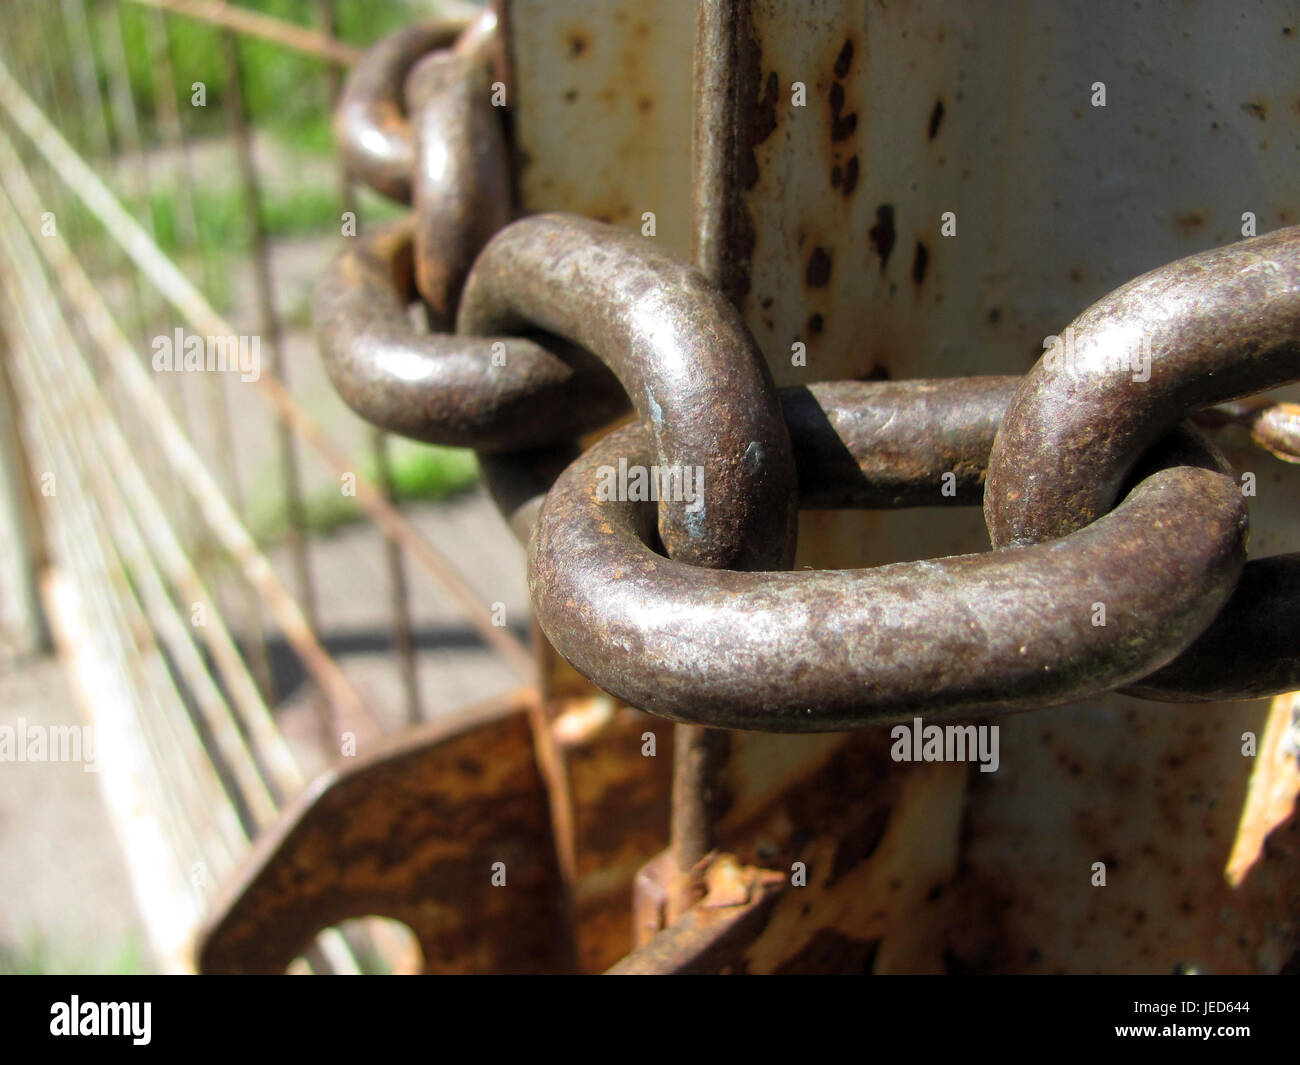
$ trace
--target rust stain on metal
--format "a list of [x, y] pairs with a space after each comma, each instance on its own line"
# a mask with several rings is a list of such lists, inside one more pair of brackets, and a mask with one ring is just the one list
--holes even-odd
[[1259, 747], [1232, 850], [1225, 867], [1225, 878], [1231, 887], [1238, 887], [1257, 863], [1263, 859], [1266, 841], [1273, 832], [1294, 818], [1300, 793], [1300, 758], [1297, 754], [1296, 741], [1300, 736], [1300, 705], [1296, 693], [1276, 697], [1272, 702], [1263, 734], [1259, 738]]
[[[714, 855], [701, 877], [707, 894], [673, 922], [609, 970], [609, 975], [711, 974], [746, 971], [741, 956], [766, 929], [772, 909], [782, 892], [783, 878], [759, 867], [740, 865], [732, 854]], [[658, 859], [647, 866], [646, 873], [654, 878], [671, 874], [671, 864]], [[667, 894], [670, 888], [660, 884], [659, 894]]]
[[1185, 235], [1192, 235], [1204, 228], [1208, 220], [1207, 213], [1200, 209], [1178, 213], [1174, 219], [1175, 228]]
[[826, 286], [830, 279], [832, 264], [831, 257], [822, 246], [818, 245], [813, 251], [809, 259], [805, 274], [805, 284], [811, 288], [822, 288]]
[[846, 102], [845, 91], [841, 82], [836, 81], [831, 84], [829, 95], [829, 103], [831, 115], [830, 132], [830, 138], [832, 142], [840, 142], [846, 140], [853, 135], [857, 128], [858, 116], [856, 112], [843, 113]]
[[936, 100], [930, 115], [927, 131], [927, 139], [932, 141], [936, 138], [945, 114], [945, 107], [943, 99], [941, 97]]
[[843, 195], [847, 198], [851, 196], [856, 189], [858, 183], [860, 167], [858, 158], [855, 154], [844, 164], [842, 191]]
[[854, 46], [851, 38], [845, 40], [835, 61], [833, 68], [835, 78], [841, 80], [847, 77], [852, 63], [854, 52]]
[[892, 204], [881, 204], [876, 207], [876, 221], [867, 234], [880, 260], [882, 273], [885, 268], [896, 241], [896, 235], [894, 223], [894, 208]]
[[693, 134], [694, 192], [692, 209], [694, 237], [692, 258], [700, 269], [738, 307], [743, 307], [750, 289], [751, 265], [756, 239], [753, 218], [742, 192], [755, 188], [761, 178], [755, 149], [777, 129], [776, 105], [780, 94], [779, 78], [774, 70], [764, 79], [760, 44], [755, 34], [751, 0], [728, 0], [698, 7], [694, 58], [697, 93]]
[[[332, 772], [285, 812], [278, 827], [259, 840], [246, 869], [203, 933], [198, 952], [199, 968], [206, 973], [281, 973], [319, 931], [347, 919], [371, 915], [390, 917], [410, 926], [420, 944], [427, 972], [565, 972], [574, 969], [570, 929], [550, 826], [547, 797], [535, 760], [529, 719], [536, 696], [522, 692], [509, 700], [461, 711], [453, 719], [414, 730], [358, 763]], [[491, 882], [496, 862], [504, 863], [505, 887]]]
[[[1213, 715], [1196, 715], [1192, 709], [1141, 705], [1109, 696], [1104, 703], [1078, 705], [1003, 723], [1003, 767], [995, 784], [975, 773], [963, 839], [963, 864], [949, 891], [961, 899], [961, 907], [936, 914], [951, 958], [964, 969], [977, 972], [1168, 973], [1177, 969], [1216, 973], [1280, 972], [1300, 940], [1295, 921], [1300, 895], [1293, 873], [1300, 856], [1300, 822], [1293, 815], [1269, 834], [1261, 857], [1234, 887], [1223, 877], [1241, 816], [1248, 807], [1247, 767], [1240, 751], [1243, 730], [1262, 735], [1267, 709], [1255, 704], [1217, 707]], [[1064, 853], [1106, 863], [1107, 885], [1102, 890], [1050, 857]], [[1030, 809], [1034, 796], [1053, 795], [1052, 809]], [[1099, 721], [1119, 716], [1123, 728], [1099, 730]], [[1078, 913], [1066, 924], [1058, 916], [1064, 904]], [[1017, 851], [1005, 846], [1007, 832], [1021, 842]], [[1054, 907], [1030, 900], [1058, 899]], [[1031, 756], [1046, 749], [1052, 757]]]
[[580, 29], [573, 29], [566, 36], [565, 41], [570, 59], [580, 59], [588, 50], [591, 43], [587, 34]]
[[872, 974], [881, 939], [861, 940], [832, 928], [819, 928], [812, 936], [794, 955], [774, 970], [774, 975]]
[[914, 283], [919, 286], [924, 282], [929, 261], [929, 252], [925, 244], [920, 240], [916, 242], [911, 274]]
[[[589, 973], [602, 972], [635, 948], [634, 887], [639, 870], [668, 844], [672, 728], [664, 722], [630, 708], [612, 705], [599, 726], [578, 737], [564, 734], [564, 721], [579, 707], [589, 707], [596, 699], [610, 705], [609, 697], [600, 695], [552, 701], [545, 706], [535, 736], [553, 810], [563, 812], [555, 833], [575, 920], [575, 944], [578, 970]], [[654, 737], [656, 756], [645, 756], [646, 733]]]

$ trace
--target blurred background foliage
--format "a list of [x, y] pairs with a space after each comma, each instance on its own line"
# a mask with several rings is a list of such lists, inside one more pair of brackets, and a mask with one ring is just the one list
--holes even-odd
[[[106, 152], [116, 159], [130, 158], [130, 144], [113, 101], [122, 84], [110, 64], [123, 58], [140, 144], [146, 156], [166, 149], [165, 108], [160, 108], [159, 93], [170, 92], [191, 147], [220, 142], [230, 136], [229, 102], [232, 74], [226, 50], [227, 30], [203, 21], [124, 0], [87, 0], [84, 6], [91, 47], [80, 47], [83, 38], [56, 0], [44, 4], [45, 19], [24, 19], [16, 31], [29, 37], [18, 46], [46, 67], [59, 127], [78, 150], [93, 160]], [[321, 233], [338, 225], [338, 185], [329, 173], [334, 157], [329, 90], [330, 63], [275, 43], [236, 33], [234, 38], [247, 118], [257, 137], [274, 145], [275, 173], [265, 174], [258, 209], [269, 237], [289, 237]], [[244, 253], [249, 245], [246, 204], [233, 166], [220, 166], [215, 172], [198, 169], [192, 210], [183, 208], [197, 223], [197, 250], [206, 256]], [[436, 0], [332, 0], [335, 37], [362, 49], [399, 27], [438, 12]], [[187, 246], [175, 182], [135, 181], [132, 188], [116, 188], [129, 208], [150, 227], [161, 248], [178, 259], [195, 249]], [[239, 0], [236, 5], [312, 29], [321, 27], [321, 0]], [[357, 190], [364, 215], [373, 224], [398, 215], [401, 209], [364, 189]], [[50, 55], [75, 55], [91, 69], [55, 70], [46, 61]], [[86, 110], [88, 80], [97, 86], [103, 114]], [[205, 106], [191, 106], [195, 82], [205, 85]], [[66, 205], [75, 225], [82, 222], [79, 204]], [[210, 293], [221, 307], [225, 293]], [[162, 84], [168, 70], [173, 84]]]
[[[325, 153], [332, 148], [328, 117], [317, 94], [303, 89], [322, 85], [325, 62], [255, 38], [241, 37], [238, 45], [246, 104], [251, 122], [272, 131], [288, 142]], [[224, 106], [229, 85], [220, 29], [191, 18], [167, 17], [167, 38], [178, 99], [189, 99], [193, 82], [201, 81], [207, 86], [207, 108], [195, 108], [190, 133], [218, 135], [225, 130]], [[402, 0], [334, 0], [335, 36], [353, 45], [364, 46], [428, 13], [429, 4]], [[131, 87], [143, 123], [157, 123], [157, 84], [148, 21], [156, 13], [140, 5], [121, 3], [121, 26]], [[319, 0], [239, 0], [239, 5], [307, 27], [320, 26]], [[117, 3], [95, 5], [94, 18], [99, 23], [118, 17]], [[102, 55], [97, 53], [97, 76], [107, 93]], [[101, 40], [110, 28], [102, 24], [94, 37]], [[156, 137], [156, 130], [146, 131], [146, 136]]]
[[[323, 59], [189, 17], [127, 0], [81, 0], [72, 10], [85, 10], [85, 24], [66, 18], [68, 3], [47, 0], [39, 17], [21, 20], [16, 27], [63, 134], [92, 164], [159, 245], [202, 289], [214, 306], [224, 314], [249, 311], [248, 283], [240, 294], [236, 279], [245, 276], [254, 238], [250, 218], [254, 211], [274, 249], [297, 242], [299, 260], [314, 264], [333, 254], [342, 208], [338, 161], [332, 134], [331, 65]], [[445, 500], [471, 488], [479, 478], [472, 452], [397, 442], [389, 471], [396, 500]], [[398, 28], [440, 13], [440, 0], [332, 0], [333, 37], [361, 50]], [[59, 225], [106, 283], [124, 266], [122, 253], [76, 196], [58, 202]], [[231, 41], [237, 58], [247, 125], [252, 132], [259, 174], [256, 200], [251, 200], [236, 164], [229, 104], [232, 90]], [[277, 542], [289, 527], [282, 486], [269, 475], [252, 486], [250, 524], [263, 544]], [[333, 488], [305, 499], [306, 519], [311, 532], [324, 533], [361, 517], [360, 507]], [[322, 27], [322, 0], [236, 0], [236, 5], [312, 30]], [[284, 284], [280, 291], [282, 321], [288, 329], [310, 329], [310, 287]], [[408, 210], [360, 186], [352, 187], [359, 215], [369, 227], [399, 216]], [[179, 119], [190, 158], [182, 172], [175, 149], [175, 131], [167, 128], [169, 113]], [[77, 69], [63, 69], [50, 63], [50, 56], [76, 56]], [[205, 106], [192, 105], [194, 83], [204, 84]], [[124, 112], [132, 117], [136, 133], [120, 125]], [[166, 91], [176, 103], [170, 112], [159, 96]], [[372, 459], [363, 472], [373, 480], [378, 474]], [[124, 81], [133, 108], [122, 108]]]

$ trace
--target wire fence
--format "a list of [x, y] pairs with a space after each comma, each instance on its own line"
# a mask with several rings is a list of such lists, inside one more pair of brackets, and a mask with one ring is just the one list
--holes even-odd
[[[287, 643], [312, 688], [321, 749], [329, 753], [350, 730], [388, 728], [326, 646], [304, 469], [314, 462], [338, 480], [378, 534], [389, 589], [388, 626], [407, 723], [426, 716], [413, 638], [411, 570], [435, 580], [471, 629], [524, 683], [533, 680], [533, 659], [520, 636], [500, 624], [480, 593], [394, 502], [398, 484], [386, 438], [369, 433], [370, 457], [346, 453], [292, 392], [275, 220], [295, 197], [269, 187], [258, 124], [285, 111], [306, 142], [325, 134], [342, 72], [386, 26], [353, 27], [357, 44], [339, 38], [349, 27], [332, 0], [260, 5], [278, 14], [203, 0], [14, 0], [0, 51], [0, 397], [8, 466], [21, 482], [11, 501], [33, 533], [15, 542], [58, 648], [97, 736], [103, 784], [156, 956], [164, 969], [189, 969], [194, 934], [263, 831], [305, 786], [300, 754], [283, 734], [271, 643]], [[256, 402], [273, 444], [273, 498], [283, 504], [283, 543], [273, 550], [258, 532], [238, 423]], [[399, 945], [381, 925], [371, 922], [324, 933], [301, 964], [319, 972], [398, 967]], [[339, 233], [338, 218], [382, 212], [338, 172], [317, 213], [278, 224]], [[169, 373], [192, 353], [211, 372], [214, 345], [231, 360], [225, 372]], [[216, 194], [201, 176], [213, 166], [234, 168], [233, 189]], [[233, 290], [241, 284], [254, 295], [232, 321]], [[422, 10], [384, 4], [399, 25]], [[276, 80], [287, 69], [294, 80], [291, 99]]]

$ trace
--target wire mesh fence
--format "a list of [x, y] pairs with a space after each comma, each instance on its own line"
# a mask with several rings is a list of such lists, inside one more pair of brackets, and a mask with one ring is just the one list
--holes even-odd
[[[531, 679], [533, 665], [522, 633], [502, 625], [497, 603], [522, 601], [518, 567], [491, 564], [464, 571], [466, 551], [486, 552], [473, 518], [398, 506], [407, 496], [441, 497], [473, 483], [473, 459], [461, 452], [402, 449], [345, 415], [313, 367], [305, 294], [332, 243], [394, 211], [349, 183], [330, 156], [329, 113], [343, 73], [368, 42], [422, 14], [457, 14], [446, 6], [275, 0], [249, 6], [188, 0], [18, 0], [9, 7], [0, 56], [0, 416], [4, 416], [6, 633], [35, 632], [44, 616], [94, 732], [103, 785], [160, 967], [189, 969], [193, 935], [262, 832], [322, 765], [355, 752], [357, 738], [397, 730], [482, 691]], [[320, 972], [402, 967], [404, 946], [377, 922], [323, 934], [302, 964]], [[340, 663], [349, 607], [362, 598], [379, 632], [367, 634], [384, 676]], [[343, 522], [359, 519], [366, 536], [321, 555], [322, 539]]]

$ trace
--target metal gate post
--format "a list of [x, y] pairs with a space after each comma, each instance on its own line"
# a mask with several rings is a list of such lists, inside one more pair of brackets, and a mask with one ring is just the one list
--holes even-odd
[[[1282, 2], [1244, 16], [1212, 3], [1105, 7], [1077, 0], [1051, 5], [752, 0], [567, 0], [511, 0], [503, 8], [509, 48], [518, 186], [525, 211], [564, 210], [630, 226], [699, 263], [738, 304], [779, 383], [1025, 372], [1054, 333], [1091, 302], [1138, 273], [1205, 248], [1296, 222], [1300, 105], [1293, 79], [1300, 33]], [[707, 760], [713, 843], [745, 862], [808, 881], [785, 891], [727, 964], [754, 972], [869, 968], [874, 971], [1276, 971], [1296, 953], [1297, 839], [1293, 820], [1236, 887], [1224, 878], [1253, 776], [1273, 769], [1241, 753], [1244, 733], [1264, 734], [1268, 702], [1181, 706], [1111, 696], [1002, 721], [999, 771], [985, 775], [956, 764], [903, 765], [890, 759], [888, 734], [778, 736], [736, 733]], [[799, 565], [846, 567], [988, 549], [980, 512], [973, 510], [802, 516]], [[1257, 473], [1252, 549], [1259, 555], [1300, 548], [1295, 506], [1300, 470], [1224, 440], [1237, 470]], [[552, 662], [553, 697], [582, 691], [565, 666]]]

